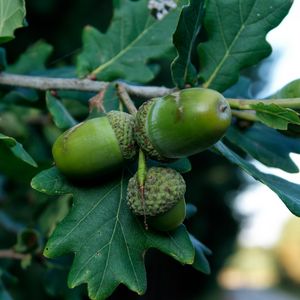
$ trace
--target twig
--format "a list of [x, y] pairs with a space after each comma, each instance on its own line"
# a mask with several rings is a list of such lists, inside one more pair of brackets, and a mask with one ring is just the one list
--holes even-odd
[[0, 259], [5, 258], [15, 259], [18, 260], [22, 260], [28, 257], [28, 254], [24, 254], [15, 252], [13, 249], [2, 249], [4, 250], [0, 250]]
[[242, 111], [234, 110], [233, 108], [232, 113], [232, 115], [238, 117], [239, 119], [243, 119], [249, 121], [258, 121], [258, 119], [254, 111]]
[[176, 91], [178, 89], [174, 88], [168, 88], [161, 86], [162, 87], [152, 86], [141, 86], [126, 84], [127, 83], [122, 83], [122, 84], [130, 95], [138, 97], [148, 98], [161, 97]]
[[137, 174], [137, 178], [139, 190], [140, 195], [143, 209], [144, 221], [144, 225], [146, 230], [148, 230], [147, 217], [146, 213], [145, 200], [145, 182], [147, 174], [147, 165], [145, 155], [142, 149], [139, 149], [138, 168]]
[[107, 113], [106, 112], [106, 110], [103, 104], [104, 98], [105, 93], [106, 89], [104, 89], [102, 90], [89, 100], [89, 111], [91, 112], [94, 108], [99, 112]]
[[137, 109], [134, 104], [125, 88], [122, 84], [118, 83], [117, 82], [116, 86], [118, 94], [120, 99], [123, 103], [129, 112], [130, 114], [134, 115], [137, 113]]
[[229, 98], [225, 99], [227, 100], [231, 108], [233, 108], [243, 110], [252, 110], [251, 105], [262, 103], [266, 105], [275, 104], [282, 107], [287, 108], [296, 109], [300, 109], [300, 98], [293, 98], [273, 99], [236, 99]]
[[[22, 75], [18, 75], [4, 72], [0, 74], [0, 85], [12, 86], [19, 87], [30, 88], [44, 91], [51, 90], [72, 90], [76, 91], [97, 92], [101, 90], [106, 88], [109, 83], [108, 82], [96, 81], [89, 79], [63, 78], [57, 78], [36, 76]], [[175, 89], [170, 89], [165, 87], [149, 86], [141, 86], [133, 85], [121, 82], [121, 83], [129, 94], [134, 96], [147, 98], [160, 97], [175, 91]]]

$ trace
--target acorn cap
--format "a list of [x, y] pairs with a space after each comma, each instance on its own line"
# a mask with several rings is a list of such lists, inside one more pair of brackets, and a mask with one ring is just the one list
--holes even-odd
[[186, 188], [185, 182], [182, 176], [176, 171], [170, 168], [152, 167], [147, 172], [144, 187], [143, 197], [137, 178], [137, 173], [129, 180], [127, 192], [127, 201], [130, 208], [134, 214], [142, 216], [156, 216], [165, 213], [177, 204], [180, 200], [184, 199]]
[[135, 126], [134, 131], [135, 139], [139, 146], [144, 150], [146, 154], [152, 158], [161, 161], [163, 161], [168, 160], [161, 155], [157, 151], [149, 138], [149, 135], [147, 131], [147, 123], [148, 113], [154, 103], [158, 98], [155, 98], [145, 102], [140, 106], [135, 118]]
[[124, 159], [131, 159], [135, 156], [137, 152], [136, 145], [134, 137], [134, 117], [128, 113], [117, 111], [111, 111], [106, 115], [109, 121], [109, 122], [113, 129], [119, 144]]

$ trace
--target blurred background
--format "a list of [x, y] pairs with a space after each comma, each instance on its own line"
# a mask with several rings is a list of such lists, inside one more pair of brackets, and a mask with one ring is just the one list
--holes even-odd
[[[148, 290], [145, 296], [137, 296], [121, 286], [109, 299], [178, 300], [300, 300], [300, 220], [292, 215], [273, 192], [250, 178], [221, 157], [207, 151], [191, 158], [193, 171], [185, 175], [188, 187], [186, 199], [198, 207], [196, 215], [185, 222], [191, 232], [214, 252], [209, 258], [213, 274], [206, 276], [187, 266], [182, 266], [170, 258], [154, 250], [147, 253]], [[17, 244], [30, 246], [34, 257], [24, 266], [17, 261], [0, 260], [0, 300], [10, 294], [14, 300], [44, 299], [67, 300], [85, 299], [85, 285], [70, 291], [66, 285], [66, 279], [72, 257], [63, 257], [54, 261], [46, 261], [41, 254], [45, 241], [55, 226], [68, 212], [70, 201], [69, 197], [54, 199], [39, 194], [30, 189], [30, 180], [40, 170], [51, 166], [52, 160], [50, 151], [52, 143], [60, 132], [54, 127], [43, 104], [33, 109], [13, 103], [8, 107], [0, 107], [0, 126], [0, 130], [17, 138], [41, 166], [38, 171], [16, 160], [5, 149], [0, 147], [0, 248], [10, 248]], [[105, 32], [112, 15], [112, 0], [78, 0], [27, 0], [27, 19], [29, 27], [17, 31], [15, 40], [6, 45], [8, 63], [14, 63], [27, 48], [41, 39], [52, 45], [54, 50], [47, 64], [47, 68], [62, 67], [74, 72], [71, 66], [80, 50], [82, 28], [89, 23]], [[297, 37], [300, 26], [300, 1], [294, 1], [291, 11], [281, 24], [266, 37], [273, 47], [273, 54], [258, 66], [244, 71], [252, 80], [249, 90], [253, 97], [265, 97], [273, 93], [292, 80], [300, 77], [300, 41]], [[80, 101], [66, 101], [68, 108], [77, 119], [83, 119], [87, 113], [87, 98]], [[173, 57], [162, 61], [157, 83], [171, 86], [169, 63]], [[300, 184], [299, 174], [285, 174], [277, 170], [267, 169], [257, 164], [262, 171], [283, 175], [287, 179]], [[300, 168], [300, 157], [292, 154], [293, 158]]]
[[[233, 206], [235, 212], [243, 216], [240, 229], [237, 238], [236, 250], [226, 261], [217, 278], [218, 284], [229, 291], [225, 293], [225, 299], [240, 300], [255, 299], [269, 300], [300, 299], [300, 270], [299, 266], [300, 260], [300, 219], [292, 215], [275, 193], [263, 185], [256, 182], [245, 174], [244, 176], [249, 185], [235, 198]], [[279, 26], [267, 34], [267, 39], [273, 49], [272, 55], [266, 59], [257, 67], [251, 70], [257, 79], [250, 87], [250, 93], [254, 98], [267, 97], [272, 94], [291, 81], [300, 78], [300, 62], [299, 58], [300, 48], [300, 40], [296, 38], [300, 22], [299, 16], [300, 10], [300, 2], [295, 0], [289, 13]], [[300, 184], [300, 174], [289, 174], [277, 169], [267, 168], [256, 161], [255, 166], [263, 172], [280, 176], [292, 182]], [[295, 163], [300, 167], [300, 156], [292, 152], [291, 156]]]

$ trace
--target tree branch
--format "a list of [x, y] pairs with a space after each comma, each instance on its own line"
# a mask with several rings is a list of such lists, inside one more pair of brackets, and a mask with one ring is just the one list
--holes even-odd
[[128, 94], [128, 93], [125, 87], [121, 84], [118, 84], [116, 85], [119, 97], [123, 103], [126, 107], [130, 114], [135, 115], [136, 115], [137, 111], [137, 107], [136, 109], [135, 105]]
[[259, 121], [259, 120], [256, 116], [255, 112], [253, 111], [240, 111], [232, 109], [232, 115], [244, 120], [251, 121], [256, 122], [254, 121]]
[[28, 254], [26, 254], [18, 253], [11, 249], [2, 249], [4, 250], [0, 250], [0, 259], [5, 258], [20, 260], [24, 259], [28, 257]]
[[[106, 88], [109, 82], [96, 81], [88, 79], [66, 78], [56, 78], [36, 76], [22, 75], [11, 74], [3, 72], [4, 73], [0, 73], [0, 85], [12, 86], [19, 87], [29, 88], [46, 91], [49, 90], [72, 90], [76, 91], [97, 92], [101, 90]], [[130, 95], [140, 97], [147, 98], [160, 97], [175, 91], [175, 89], [170, 89], [165, 87], [149, 86], [143, 86], [133, 85], [122, 82], [120, 82], [126, 90]]]

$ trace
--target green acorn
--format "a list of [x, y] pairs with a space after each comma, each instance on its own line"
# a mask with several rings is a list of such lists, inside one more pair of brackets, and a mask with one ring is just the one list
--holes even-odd
[[204, 150], [216, 143], [225, 133], [231, 122], [231, 112], [229, 104], [221, 94], [213, 90], [201, 88], [191, 88], [182, 90], [160, 98], [155, 98], [143, 104], [140, 108], [136, 116], [135, 125], [135, 137], [139, 145], [149, 157], [159, 160], [164, 160], [189, 156], [195, 154]]
[[58, 137], [53, 146], [52, 151], [54, 160], [57, 167], [63, 174], [72, 179], [89, 179], [95, 176], [107, 174], [121, 167], [125, 160], [133, 158], [136, 154], [136, 146], [133, 133], [134, 125], [134, 120], [133, 116], [127, 113], [118, 111], [111, 111], [105, 116], [92, 119], [83, 122], [73, 127]]
[[186, 189], [185, 181], [181, 175], [175, 170], [170, 168], [152, 167], [147, 171], [142, 190], [138, 180], [136, 173], [129, 181], [127, 192], [127, 202], [130, 208], [135, 215], [147, 217], [147, 222], [151, 227], [162, 231], [166, 231], [174, 229], [182, 223], [185, 217], [185, 203], [184, 196]]

